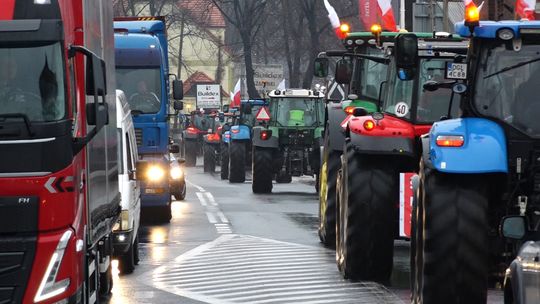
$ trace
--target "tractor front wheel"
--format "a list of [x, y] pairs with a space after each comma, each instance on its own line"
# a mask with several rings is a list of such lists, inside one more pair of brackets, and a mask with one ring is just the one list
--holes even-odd
[[273, 161], [272, 156], [272, 150], [268, 149], [255, 147], [253, 153], [253, 169], [252, 176], [253, 174], [252, 189], [253, 193], [258, 194], [271, 193], [273, 187], [272, 182], [273, 173], [272, 166]]
[[209, 144], [204, 144], [203, 147], [203, 158], [204, 172], [207, 173], [213, 173], [215, 172], [216, 164], [216, 151], [213, 145]]
[[393, 265], [394, 228], [397, 217], [396, 203], [399, 196], [398, 175], [393, 168], [391, 163], [383, 157], [360, 155], [355, 153], [351, 143], [347, 141], [342, 168], [342, 179], [340, 205], [341, 217], [339, 231], [341, 239], [339, 251], [338, 267], [345, 278], [356, 280], [370, 280], [385, 284], [389, 283]]
[[188, 167], [194, 167], [196, 166], [197, 156], [197, 142], [192, 140], [186, 140], [184, 145], [185, 153], [184, 151], [185, 159], [185, 165]]
[[246, 142], [239, 142], [233, 141], [230, 143], [229, 160], [229, 183], [245, 183], [245, 164], [246, 146]]
[[480, 175], [444, 174], [425, 167], [420, 173], [421, 182], [418, 203], [418, 210], [424, 213], [417, 217], [416, 249], [417, 253], [415, 267], [416, 279], [413, 288], [413, 300], [427, 304], [434, 303], [486, 303], [487, 299], [489, 247], [488, 241], [488, 219], [487, 215], [489, 184], [489, 178]]
[[335, 247], [336, 241], [336, 179], [338, 170], [341, 166], [340, 153], [335, 151], [325, 152], [325, 154], [320, 172], [319, 185], [319, 227], [318, 231], [319, 237], [323, 245], [330, 248]]
[[223, 180], [227, 180], [229, 176], [229, 150], [228, 145], [229, 144], [225, 143], [221, 145], [221, 151], [220, 149], [221, 157], [221, 179]]

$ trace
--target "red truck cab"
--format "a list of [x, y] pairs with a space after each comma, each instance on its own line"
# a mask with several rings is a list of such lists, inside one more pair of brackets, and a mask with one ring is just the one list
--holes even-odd
[[112, 2], [107, 0], [3, 0], [0, 12], [0, 303], [93, 303], [102, 295], [109, 293], [112, 283], [110, 260], [111, 249], [109, 236], [119, 214], [118, 170], [115, 101], [114, 54]]

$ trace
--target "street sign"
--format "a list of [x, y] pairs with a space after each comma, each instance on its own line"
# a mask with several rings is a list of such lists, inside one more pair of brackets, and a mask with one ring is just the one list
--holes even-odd
[[261, 107], [258, 112], [256, 116], [256, 120], [263, 121], [268, 121], [270, 120], [270, 116], [267, 108], [265, 107]]
[[209, 84], [205, 85], [197, 85], [196, 107], [206, 109], [219, 109], [221, 106], [221, 86], [217, 84]]
[[279, 84], [284, 78], [284, 70], [283, 65], [254, 65], [254, 79], [256, 88], [260, 95], [261, 96], [266, 96], [263, 94], [272, 90], [276, 89]]

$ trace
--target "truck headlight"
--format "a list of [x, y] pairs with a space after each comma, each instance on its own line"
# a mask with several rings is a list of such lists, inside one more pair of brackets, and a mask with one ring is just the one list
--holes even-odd
[[149, 181], [157, 182], [163, 179], [165, 175], [165, 172], [161, 167], [157, 166], [150, 166], [147, 171], [146, 176]]
[[170, 172], [171, 177], [173, 180], [177, 180], [183, 177], [183, 170], [179, 167], [173, 167]]
[[65, 279], [57, 282], [56, 279], [64, 254], [65, 250], [72, 235], [73, 234], [71, 230], [67, 230], [62, 236], [51, 258], [39, 287], [36, 295], [33, 302], [38, 302], [46, 300], [61, 294], [66, 291], [70, 284], [70, 279]]

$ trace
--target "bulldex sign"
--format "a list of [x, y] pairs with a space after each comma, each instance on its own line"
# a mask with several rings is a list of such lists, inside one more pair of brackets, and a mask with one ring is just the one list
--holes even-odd
[[210, 84], [206, 85], [197, 85], [197, 94], [196, 98], [197, 108], [214, 109], [219, 109], [221, 106], [221, 86], [217, 84]]

